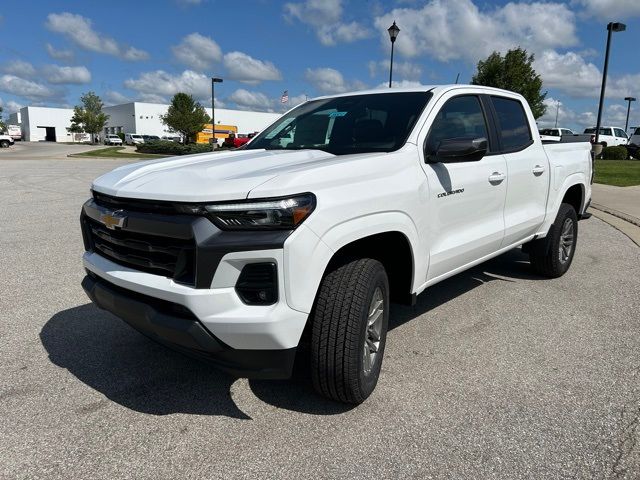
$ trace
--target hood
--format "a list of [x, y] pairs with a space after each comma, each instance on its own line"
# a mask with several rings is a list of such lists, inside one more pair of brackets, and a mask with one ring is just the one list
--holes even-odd
[[236, 200], [247, 198], [249, 191], [281, 174], [307, 166], [319, 165], [336, 156], [332, 154], [317, 150], [268, 151], [264, 150], [244, 150], [230, 152], [201, 154], [170, 158], [132, 164], [120, 167], [96, 179], [91, 187], [95, 190], [110, 195], [128, 198], [194, 202]]

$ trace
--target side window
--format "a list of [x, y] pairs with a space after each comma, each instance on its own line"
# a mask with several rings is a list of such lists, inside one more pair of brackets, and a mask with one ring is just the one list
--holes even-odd
[[485, 138], [489, 141], [487, 126], [483, 111], [478, 97], [469, 95], [456, 97], [448, 100], [438, 113], [432, 125], [427, 138], [426, 144], [429, 151], [434, 152], [438, 149], [439, 145], [442, 140], [458, 138]]
[[512, 151], [524, 148], [530, 144], [532, 139], [528, 121], [523, 107], [520, 101], [502, 97], [491, 97], [495, 109], [498, 117], [499, 127], [499, 135], [501, 139], [502, 147], [503, 151]]
[[627, 136], [623, 130], [621, 129], [616, 128], [615, 130], [614, 128], [616, 135], [616, 137], [625, 138], [626, 140]]
[[610, 128], [603, 128], [605, 129], [601, 129], [601, 133], [599, 134], [604, 135], [613, 136], [612, 129]]

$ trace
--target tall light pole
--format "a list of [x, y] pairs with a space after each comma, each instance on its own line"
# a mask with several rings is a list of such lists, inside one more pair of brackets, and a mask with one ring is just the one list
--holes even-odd
[[391, 43], [391, 56], [390, 65], [389, 84], [389, 88], [393, 87], [392, 86], [392, 74], [393, 66], [394, 44], [400, 31], [400, 30], [395, 21], [394, 21], [391, 27], [388, 28], [388, 31]]
[[595, 139], [595, 143], [599, 143], [599, 138], [603, 105], [605, 93], [609, 58], [611, 38], [612, 36], [612, 32], [622, 32], [626, 30], [626, 25], [619, 22], [610, 22], [607, 26], [608, 35], [607, 36], [605, 59], [599, 103], [597, 119]]
[[553, 128], [557, 128], [558, 124], [558, 120], [559, 110], [561, 103], [560, 101], [556, 101], [556, 110], [555, 123], [555, 127]]
[[628, 107], [626, 117], [625, 129], [625, 133], [627, 133], [628, 128], [629, 118], [630, 112], [631, 102], [636, 101], [636, 98], [632, 97], [625, 97], [625, 99], [624, 100], [628, 102]]
[[214, 77], [210, 80], [212, 80], [212, 151], [215, 151], [217, 144], [217, 140], [215, 136], [215, 83], [222, 83], [224, 79]]

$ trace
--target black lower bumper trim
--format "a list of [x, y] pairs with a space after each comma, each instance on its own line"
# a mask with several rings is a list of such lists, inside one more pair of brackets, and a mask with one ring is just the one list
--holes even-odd
[[267, 379], [282, 379], [291, 377], [297, 348], [281, 350], [255, 350], [233, 349], [219, 340], [207, 330], [189, 310], [180, 305], [120, 288], [90, 273], [82, 280], [82, 285], [89, 298], [99, 307], [112, 313], [146, 336], [181, 352], [208, 361], [229, 374], [240, 377]]

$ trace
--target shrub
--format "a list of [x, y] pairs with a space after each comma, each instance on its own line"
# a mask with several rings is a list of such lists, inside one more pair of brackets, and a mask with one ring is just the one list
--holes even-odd
[[125, 134], [123, 133], [117, 133], [118, 136], [122, 141], [124, 145], [125, 139]]
[[628, 150], [623, 146], [609, 146], [604, 148], [603, 149], [602, 154], [602, 158], [608, 160], [625, 160], [629, 158]]
[[136, 150], [141, 153], [173, 155], [184, 155], [211, 152], [211, 146], [207, 144], [191, 144], [183, 145], [175, 142], [160, 140], [161, 141], [144, 142], [146, 143], [137, 145]]

